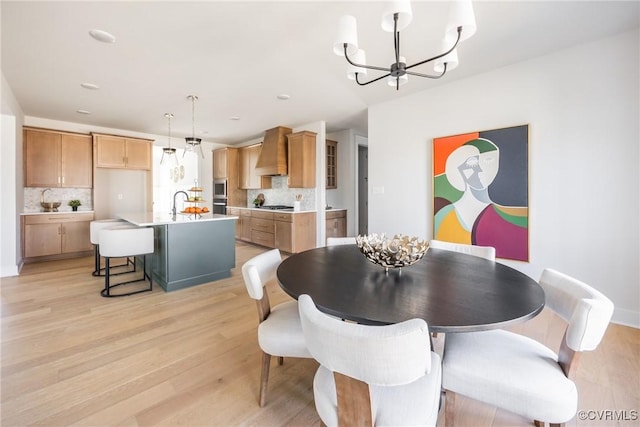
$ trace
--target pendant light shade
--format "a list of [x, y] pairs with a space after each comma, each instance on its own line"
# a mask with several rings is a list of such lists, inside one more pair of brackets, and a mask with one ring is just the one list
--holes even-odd
[[350, 15], [345, 15], [340, 18], [337, 36], [335, 40], [333, 49], [335, 54], [340, 56], [344, 56], [344, 45], [347, 44], [347, 55], [355, 55], [358, 49], [357, 34], [357, 22], [355, 17]]
[[192, 104], [192, 137], [185, 137], [186, 147], [182, 157], [187, 153], [187, 151], [195, 153], [199, 151], [203, 159], [204, 156], [201, 145], [201, 138], [195, 138], [195, 102], [199, 98], [195, 95], [189, 95], [187, 98], [191, 100]]
[[449, 21], [446, 30], [446, 36], [456, 41], [458, 29], [460, 26], [462, 29], [459, 42], [461, 42], [469, 38], [475, 34], [477, 28], [472, 4], [471, 0], [456, 0], [451, 2], [449, 12]]
[[163, 166], [175, 167], [179, 166], [178, 159], [176, 153], [176, 149], [171, 147], [171, 119], [175, 116], [170, 113], [166, 113], [163, 115], [167, 118], [168, 124], [168, 142], [167, 147], [163, 147], [163, 152], [160, 163]]
[[[458, 62], [457, 48], [446, 55], [442, 57], [437, 59], [434, 66], [434, 71], [438, 73], [443, 73], [445, 70], [444, 64], [446, 63], [446, 71], [450, 71], [458, 66]], [[454, 47], [456, 38], [451, 38], [448, 34], [442, 39], [442, 51], [447, 52], [453, 45]]]
[[[384, 31], [389, 32], [400, 31], [406, 28], [412, 22], [412, 10], [410, 0], [402, 0], [400, 1], [392, 1], [387, 3], [383, 12], [381, 26]], [[398, 14], [397, 27], [394, 31], [394, 14]]]
[[[349, 64], [347, 68], [347, 75], [348, 79], [352, 80], [356, 80], [356, 73], [360, 73], [363, 77], [367, 75], [367, 69], [362, 67], [354, 66], [356, 65]], [[353, 57], [352, 61], [357, 64], [366, 65], [366, 58], [365, 51], [359, 48]]]

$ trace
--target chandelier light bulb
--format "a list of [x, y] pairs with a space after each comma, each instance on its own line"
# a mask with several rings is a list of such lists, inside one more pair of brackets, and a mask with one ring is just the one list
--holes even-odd
[[402, 0], [400, 1], [395, 1], [387, 2], [383, 12], [381, 26], [384, 31], [389, 32], [394, 32], [394, 14], [398, 14], [397, 32], [406, 28], [412, 22], [412, 10], [410, 0]]
[[347, 55], [353, 55], [358, 51], [357, 32], [357, 22], [355, 17], [350, 15], [345, 15], [340, 18], [338, 30], [338, 34], [335, 40], [333, 48], [335, 55], [344, 56], [344, 44], [347, 44]]

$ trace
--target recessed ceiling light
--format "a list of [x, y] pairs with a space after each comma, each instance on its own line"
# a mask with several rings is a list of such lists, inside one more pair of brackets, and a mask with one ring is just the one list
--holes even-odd
[[93, 38], [101, 42], [108, 43], [114, 43], [116, 39], [113, 35], [105, 31], [97, 29], [93, 29], [89, 31], [89, 33]]
[[290, 95], [286, 94], [281, 94], [276, 97], [280, 100], [286, 100], [290, 99]]
[[236, 121], [240, 120], [240, 117], [236, 116], [232, 116], [231, 118], [230, 116], [230, 120], [232, 120]]
[[86, 89], [96, 90], [99, 89], [99, 86], [95, 84], [91, 83], [82, 83], [81, 86], [82, 87]]
[[91, 112], [87, 110], [84, 110], [80, 109], [75, 111], [78, 112], [76, 113], [88, 115], [92, 113]]

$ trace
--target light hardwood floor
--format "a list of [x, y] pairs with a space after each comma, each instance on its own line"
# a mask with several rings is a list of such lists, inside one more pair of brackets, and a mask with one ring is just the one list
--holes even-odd
[[[242, 263], [265, 249], [238, 243], [235, 269], [231, 278], [167, 294], [157, 287], [151, 292], [118, 299], [106, 299], [99, 296], [104, 281], [91, 276], [92, 257], [26, 265], [19, 277], [3, 278], [1, 282], [1, 426], [6, 427], [34, 425], [53, 426], [297, 426], [320, 425], [313, 403], [312, 380], [317, 364], [314, 360], [286, 359], [283, 366], [272, 363], [266, 408], [259, 408], [257, 403], [261, 358], [256, 336], [257, 312], [254, 301], [247, 296], [240, 272]], [[611, 324], [599, 350], [583, 354], [577, 378], [580, 395], [580, 410], [640, 411], [640, 330]], [[516, 426], [532, 425], [531, 421], [459, 396], [456, 407], [457, 425]], [[553, 316], [544, 313], [535, 319], [514, 329], [557, 347], [558, 329], [548, 327]], [[580, 420], [576, 418], [568, 425], [638, 425], [638, 421], [614, 421]], [[288, 298], [273, 282], [268, 288], [273, 305]], [[435, 348], [441, 350], [444, 336], [440, 333]], [[438, 425], [444, 425], [442, 409]]]

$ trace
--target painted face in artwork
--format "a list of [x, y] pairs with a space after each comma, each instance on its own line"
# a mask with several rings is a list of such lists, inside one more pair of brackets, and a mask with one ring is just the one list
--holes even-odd
[[498, 173], [499, 165], [499, 150], [492, 142], [486, 139], [477, 139], [468, 142], [454, 150], [448, 158], [446, 164], [446, 174], [449, 181], [457, 190], [464, 191], [468, 188], [476, 190], [482, 190], [487, 188], [493, 181]]

